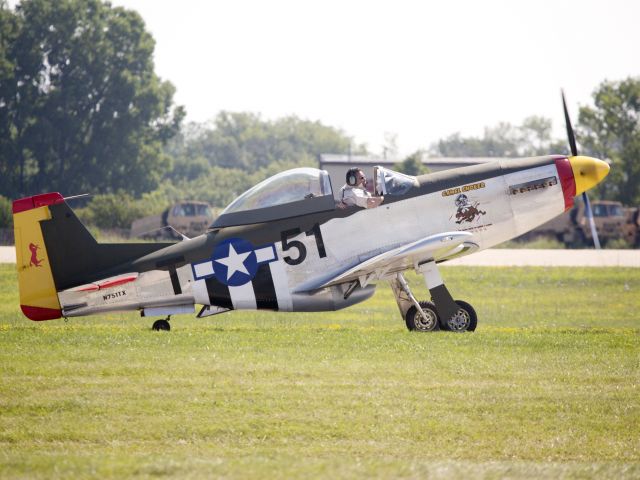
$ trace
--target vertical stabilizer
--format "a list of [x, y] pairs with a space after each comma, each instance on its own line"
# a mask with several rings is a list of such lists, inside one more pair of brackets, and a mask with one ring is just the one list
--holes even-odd
[[16, 262], [18, 274], [21, 308], [25, 316], [32, 320], [49, 320], [61, 317], [61, 309], [53, 277], [52, 270], [40, 223], [41, 221], [51, 219], [51, 213], [48, 206], [64, 202], [63, 196], [56, 192], [29, 197], [13, 201], [13, 209], [16, 255]]
[[24, 314], [32, 320], [47, 320], [60, 318], [62, 314], [58, 292], [89, 283], [99, 279], [138, 271], [131, 265], [133, 261], [169, 246], [174, 243], [99, 243], [85, 227], [59, 193], [48, 193], [15, 200], [13, 206], [16, 251], [21, 307]]

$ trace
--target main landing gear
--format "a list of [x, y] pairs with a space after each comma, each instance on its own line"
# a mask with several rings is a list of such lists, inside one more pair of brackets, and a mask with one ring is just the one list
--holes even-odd
[[406, 323], [407, 328], [411, 331], [427, 332], [437, 330], [443, 330], [456, 332], [475, 331], [477, 324], [477, 315], [472, 306], [466, 302], [459, 300], [454, 301], [443, 282], [435, 263], [431, 261], [418, 265], [416, 270], [424, 276], [427, 287], [432, 297], [432, 301], [418, 301], [413, 295], [403, 275], [399, 273], [389, 281], [402, 316]]
[[170, 331], [171, 327], [169, 322], [170, 318], [170, 314], [166, 319], [162, 319], [158, 320], [155, 321], [152, 326], [152, 330], [157, 331]]

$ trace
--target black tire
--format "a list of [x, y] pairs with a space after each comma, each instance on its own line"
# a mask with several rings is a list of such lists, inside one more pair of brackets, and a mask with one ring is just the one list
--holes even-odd
[[153, 323], [152, 330], [157, 331], [170, 331], [171, 327], [170, 328], [170, 324], [167, 320], [163, 319], [160, 319], [162, 320], [158, 320]]
[[430, 332], [439, 329], [439, 318], [435, 306], [432, 302], [422, 301], [418, 303], [428, 317], [428, 322], [425, 322], [423, 317], [419, 315], [415, 306], [410, 307], [405, 316], [406, 325], [409, 331]]
[[477, 324], [477, 314], [471, 305], [466, 302], [459, 300], [454, 301], [460, 308], [456, 317], [449, 320], [446, 324], [445, 328], [447, 331], [460, 332], [468, 331], [470, 332], [475, 331]]

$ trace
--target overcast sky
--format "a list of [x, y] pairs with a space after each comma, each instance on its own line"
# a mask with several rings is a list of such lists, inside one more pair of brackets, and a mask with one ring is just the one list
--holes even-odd
[[604, 79], [615, 80], [640, 75], [640, 2], [627, 0], [415, 1], [392, 0], [388, 1], [182, 0], [115, 0], [111, 3], [139, 11], [156, 41], [155, 58], [157, 73], [177, 86], [176, 102], [187, 107], [188, 120], [201, 121], [213, 118], [220, 110], [260, 112], [266, 120], [291, 114], [340, 128], [375, 152], [380, 151], [387, 132], [397, 134], [399, 149], [404, 155], [457, 131], [465, 135], [482, 135], [484, 127], [507, 121], [517, 125], [530, 114], [551, 117], [557, 137], [564, 135], [559, 88], [564, 87], [575, 124], [579, 105], [591, 103], [591, 93]]

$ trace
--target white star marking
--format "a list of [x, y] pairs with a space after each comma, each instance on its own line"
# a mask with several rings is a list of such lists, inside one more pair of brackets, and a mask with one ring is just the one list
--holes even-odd
[[238, 271], [247, 275], [250, 275], [244, 264], [244, 262], [251, 252], [239, 253], [236, 252], [232, 244], [229, 244], [229, 254], [226, 258], [221, 258], [214, 260], [217, 262], [227, 266], [227, 281]]

